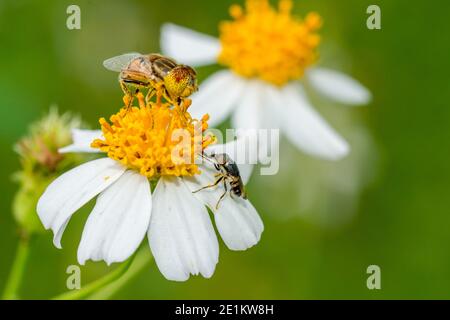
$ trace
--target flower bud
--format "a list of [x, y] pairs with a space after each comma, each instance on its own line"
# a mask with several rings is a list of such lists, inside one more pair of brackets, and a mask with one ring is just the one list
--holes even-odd
[[62, 154], [58, 152], [58, 149], [71, 143], [71, 129], [79, 128], [82, 124], [80, 118], [69, 113], [59, 114], [57, 107], [51, 107], [49, 113], [39, 120], [31, 124], [27, 134], [17, 142], [14, 148], [19, 156], [21, 164], [21, 170], [15, 173], [13, 177], [15, 181], [19, 184], [19, 188], [14, 198], [12, 205], [13, 214], [16, 221], [24, 232], [29, 234], [44, 230], [39, 220], [36, 213], [36, 204], [40, 196], [51, 181], [67, 169], [79, 164], [82, 160], [81, 156], [73, 154]]

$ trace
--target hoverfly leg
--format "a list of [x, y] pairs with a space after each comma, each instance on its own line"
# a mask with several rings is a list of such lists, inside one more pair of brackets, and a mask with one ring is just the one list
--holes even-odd
[[180, 106], [179, 105], [174, 103], [173, 99], [172, 99], [164, 88], [161, 89], [162, 93], [161, 92], [163, 98], [164, 96], [164, 99], [172, 105], [176, 106]]
[[[125, 94], [124, 100], [124, 102], [126, 105], [126, 111], [128, 111], [131, 107], [134, 97], [134, 96], [132, 93], [123, 81], [120, 81], [120, 84], [121, 88]], [[137, 88], [135, 94], [139, 91]], [[125, 100], [125, 97], [126, 98], [128, 99]]]
[[129, 95], [128, 98], [128, 102], [126, 108], [127, 113], [131, 108], [133, 100], [134, 100], [134, 96], [133, 95]]
[[134, 93], [129, 95], [129, 99], [127, 105], [126, 111], [128, 112], [132, 107], [132, 104], [136, 95], [139, 93], [139, 89], [136, 89]]
[[156, 92], [155, 89], [151, 88], [149, 88], [145, 97], [145, 101], [146, 105], [149, 105], [150, 99], [154, 96]]
[[151, 94], [153, 95], [156, 94], [156, 103], [157, 105], [161, 105], [162, 101], [162, 97], [164, 96], [164, 88], [163, 88], [161, 83], [153, 81], [152, 84], [152, 88], [151, 90], [155, 92]]

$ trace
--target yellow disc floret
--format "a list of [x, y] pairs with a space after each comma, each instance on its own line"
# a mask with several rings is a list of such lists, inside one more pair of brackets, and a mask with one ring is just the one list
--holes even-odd
[[316, 33], [322, 23], [320, 16], [315, 13], [310, 13], [303, 21], [291, 16], [292, 0], [280, 0], [278, 10], [271, 7], [268, 0], [247, 0], [245, 10], [236, 4], [230, 8], [230, 13], [234, 20], [223, 22], [220, 26], [220, 38], [222, 50], [218, 58], [220, 63], [230, 67], [233, 71], [242, 76], [250, 78], [258, 78], [276, 85], [282, 85], [292, 80], [302, 77], [306, 68], [316, 61], [317, 57], [316, 50], [320, 41], [320, 36]]
[[187, 110], [191, 100], [185, 99], [181, 106], [172, 107], [168, 104], [150, 102], [145, 106], [143, 95], [138, 95], [140, 107], [124, 108], [110, 118], [110, 123], [103, 118], [99, 119], [104, 139], [97, 139], [92, 142], [91, 146], [106, 152], [109, 157], [120, 162], [131, 169], [137, 170], [143, 175], [149, 178], [157, 178], [161, 176], [192, 176], [200, 172], [195, 162], [197, 155], [213, 141], [212, 137], [204, 136], [203, 132], [207, 129], [207, 114], [199, 121], [191, 118]]

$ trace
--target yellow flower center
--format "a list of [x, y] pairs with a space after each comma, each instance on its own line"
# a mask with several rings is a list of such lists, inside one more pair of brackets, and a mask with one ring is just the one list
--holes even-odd
[[139, 107], [123, 108], [117, 114], [110, 116], [110, 123], [103, 118], [99, 120], [104, 137], [104, 139], [97, 139], [92, 142], [91, 146], [106, 152], [109, 157], [120, 162], [131, 169], [137, 170], [143, 175], [149, 178], [157, 178], [161, 176], [190, 176], [200, 173], [195, 161], [199, 153], [214, 141], [211, 136], [204, 136], [203, 132], [207, 129], [208, 114], [202, 117], [201, 121], [192, 119], [187, 110], [191, 102], [186, 98], [180, 106], [171, 107], [168, 103], [150, 102], [146, 106], [143, 96], [138, 94]]
[[303, 21], [291, 16], [292, 0], [280, 0], [278, 10], [271, 7], [268, 0], [246, 0], [246, 10], [237, 5], [230, 6], [230, 14], [235, 20], [222, 22], [220, 26], [220, 41], [223, 48], [217, 60], [222, 64], [228, 66], [235, 72], [244, 77], [251, 78], [256, 77], [279, 86], [284, 84], [291, 80], [298, 79], [302, 77], [306, 68], [316, 61], [317, 57], [316, 50], [320, 42], [320, 38], [316, 31], [321, 27], [322, 21], [319, 15], [315, 13], [309, 13]]

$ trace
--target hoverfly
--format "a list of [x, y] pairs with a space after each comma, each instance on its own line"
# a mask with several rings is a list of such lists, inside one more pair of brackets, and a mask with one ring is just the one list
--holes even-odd
[[[222, 181], [225, 190], [219, 199], [216, 205], [216, 209], [218, 209], [220, 203], [227, 193], [229, 191], [231, 197], [233, 195], [247, 199], [247, 195], [244, 186], [238, 167], [234, 161], [225, 153], [217, 154], [212, 153], [209, 155], [202, 155], [202, 157], [213, 164], [215, 168], [218, 172], [215, 176], [217, 178], [215, 182], [209, 185], [203, 187], [193, 192], [194, 193], [198, 192], [205, 189], [210, 188], [217, 186]], [[227, 181], [230, 186], [230, 190], [228, 191]]]
[[180, 65], [172, 59], [159, 54], [154, 53], [143, 55], [139, 53], [128, 53], [119, 56], [113, 57], [104, 61], [103, 64], [105, 68], [112, 71], [119, 72], [119, 82], [123, 91], [129, 98], [128, 108], [130, 107], [134, 96], [140, 91], [147, 90], [146, 99], [147, 103], [156, 92], [158, 98], [163, 97], [172, 104], [179, 103], [181, 99], [189, 96], [198, 89], [195, 69], [185, 65]]

